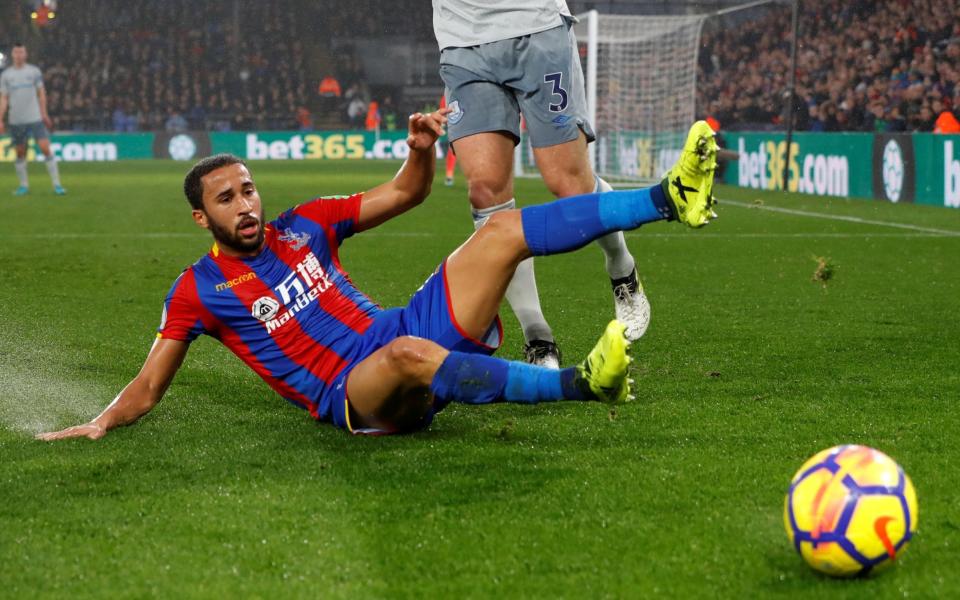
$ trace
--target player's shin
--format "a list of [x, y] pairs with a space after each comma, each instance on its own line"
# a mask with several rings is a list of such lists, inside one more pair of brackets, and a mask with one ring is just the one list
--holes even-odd
[[546, 401], [591, 399], [591, 395], [578, 385], [575, 368], [558, 370], [476, 354], [450, 352], [434, 376], [430, 390], [439, 398], [469, 404], [483, 404], [498, 402], [536, 403]]
[[61, 186], [60, 176], [58, 166], [58, 162], [55, 156], [52, 155], [46, 159], [45, 164], [52, 183], [56, 188]]
[[[630, 276], [635, 268], [635, 262], [627, 247], [622, 230], [604, 235], [597, 239], [597, 243], [602, 250], [605, 258], [605, 264], [609, 277], [613, 280], [619, 280]], [[600, 177], [595, 175], [595, 193], [608, 192], [614, 191], [611, 185]]]
[[573, 251], [611, 232], [635, 229], [643, 224], [676, 217], [661, 186], [657, 185], [648, 188], [587, 194], [567, 198], [544, 204], [526, 207], [521, 210], [522, 225], [527, 245], [533, 255], [545, 255]]
[[27, 188], [29, 184], [28, 177], [28, 168], [26, 159], [17, 158], [15, 161], [14, 165], [20, 188]]

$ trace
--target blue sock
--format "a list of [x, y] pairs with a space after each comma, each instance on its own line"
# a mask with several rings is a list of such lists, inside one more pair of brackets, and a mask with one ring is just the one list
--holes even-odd
[[526, 403], [559, 400], [583, 400], [589, 397], [576, 385], [574, 368], [558, 370], [476, 354], [457, 352], [450, 352], [434, 376], [430, 390], [440, 399], [470, 404], [485, 404], [500, 401]]
[[521, 210], [522, 225], [527, 245], [533, 255], [546, 255], [567, 252], [578, 249], [606, 234], [615, 231], [635, 229], [642, 224], [676, 217], [660, 184], [648, 188], [595, 193], [571, 197], [544, 204], [526, 207]]

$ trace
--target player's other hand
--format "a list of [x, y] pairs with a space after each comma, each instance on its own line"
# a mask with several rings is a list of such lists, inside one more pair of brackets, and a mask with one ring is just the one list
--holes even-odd
[[45, 126], [48, 130], [52, 130], [53, 128], [53, 124], [52, 120], [49, 116], [45, 115], [41, 118]]
[[93, 422], [70, 427], [59, 431], [36, 434], [35, 439], [43, 441], [53, 441], [72, 438], [85, 437], [94, 440], [102, 438], [108, 432], [105, 428]]
[[4, 135], [5, 133], [5, 125], [1, 118], [0, 120], [0, 135]]
[[444, 132], [444, 126], [447, 122], [447, 115], [451, 111], [448, 107], [428, 114], [418, 113], [412, 114], [409, 118], [407, 145], [414, 150], [428, 150]]

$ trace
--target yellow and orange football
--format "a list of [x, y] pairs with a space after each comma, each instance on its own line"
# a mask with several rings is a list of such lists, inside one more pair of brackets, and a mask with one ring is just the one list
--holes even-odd
[[894, 564], [916, 532], [918, 513], [916, 494], [912, 482], [900, 466], [886, 454], [866, 446], [842, 445], [819, 452], [805, 463], [794, 476], [785, 500], [784, 521], [790, 542], [812, 568], [832, 576], [843, 577], [868, 574]]

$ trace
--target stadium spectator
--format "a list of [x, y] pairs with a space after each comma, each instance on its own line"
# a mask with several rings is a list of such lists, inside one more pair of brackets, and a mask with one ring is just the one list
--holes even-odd
[[186, 119], [181, 115], [179, 111], [174, 110], [167, 119], [164, 125], [165, 132], [183, 132], [188, 130], [188, 124]]
[[935, 123], [934, 133], [954, 134], [960, 133], [960, 122], [951, 111], [943, 111], [938, 117]]
[[354, 128], [358, 128], [362, 126], [367, 112], [367, 103], [360, 94], [358, 85], [354, 84], [348, 89], [346, 94], [349, 99], [347, 104], [346, 113], [350, 126]]
[[318, 94], [323, 97], [331, 97], [340, 98], [342, 94], [340, 85], [337, 79], [333, 75], [327, 74], [321, 81], [318, 87]]
[[379, 109], [379, 103], [376, 101], [371, 101], [368, 105], [364, 125], [365, 129], [369, 131], [375, 131], [380, 129], [381, 121], [381, 117]]
[[314, 129], [314, 124], [312, 115], [309, 110], [304, 105], [297, 108], [296, 114], [298, 129], [302, 131], [310, 131]]
[[[850, 3], [837, 0], [803, 2], [800, 17], [801, 28], [798, 52], [797, 95], [803, 101], [794, 107], [797, 128], [819, 131], [932, 131], [932, 116], [960, 108], [960, 4], [925, 0], [912, 1], [884, 0], [874, 3]], [[791, 33], [788, 8], [782, 7], [767, 11], [766, 16], [737, 22], [735, 27], [720, 25], [703, 35], [699, 72], [700, 113], [716, 114], [731, 129], [782, 129], [786, 123], [779, 109], [789, 73]], [[804, 110], [811, 111], [809, 122], [804, 119]]]
[[[273, 3], [244, 3], [243, 23], [254, 23], [262, 35], [241, 37], [238, 25], [224, 19], [220, 5], [177, 0], [159, 3], [141, 1], [99, 0], [74, 0], [61, 6], [56, 25], [39, 32], [43, 56], [52, 57], [48, 86], [59, 91], [51, 100], [51, 110], [62, 114], [63, 129], [113, 128], [126, 131], [131, 130], [130, 116], [137, 115], [138, 129], [163, 129], [171, 110], [177, 110], [192, 128], [222, 128], [228, 122], [254, 123], [272, 127], [295, 128], [297, 107], [306, 103], [304, 52], [300, 40], [308, 37], [307, 27], [296, 18], [296, 12]], [[238, 99], [245, 113], [237, 116], [227, 98]], [[134, 108], [124, 104], [117, 115], [118, 99], [131, 98]], [[192, 15], [186, 24], [183, 15]]]

